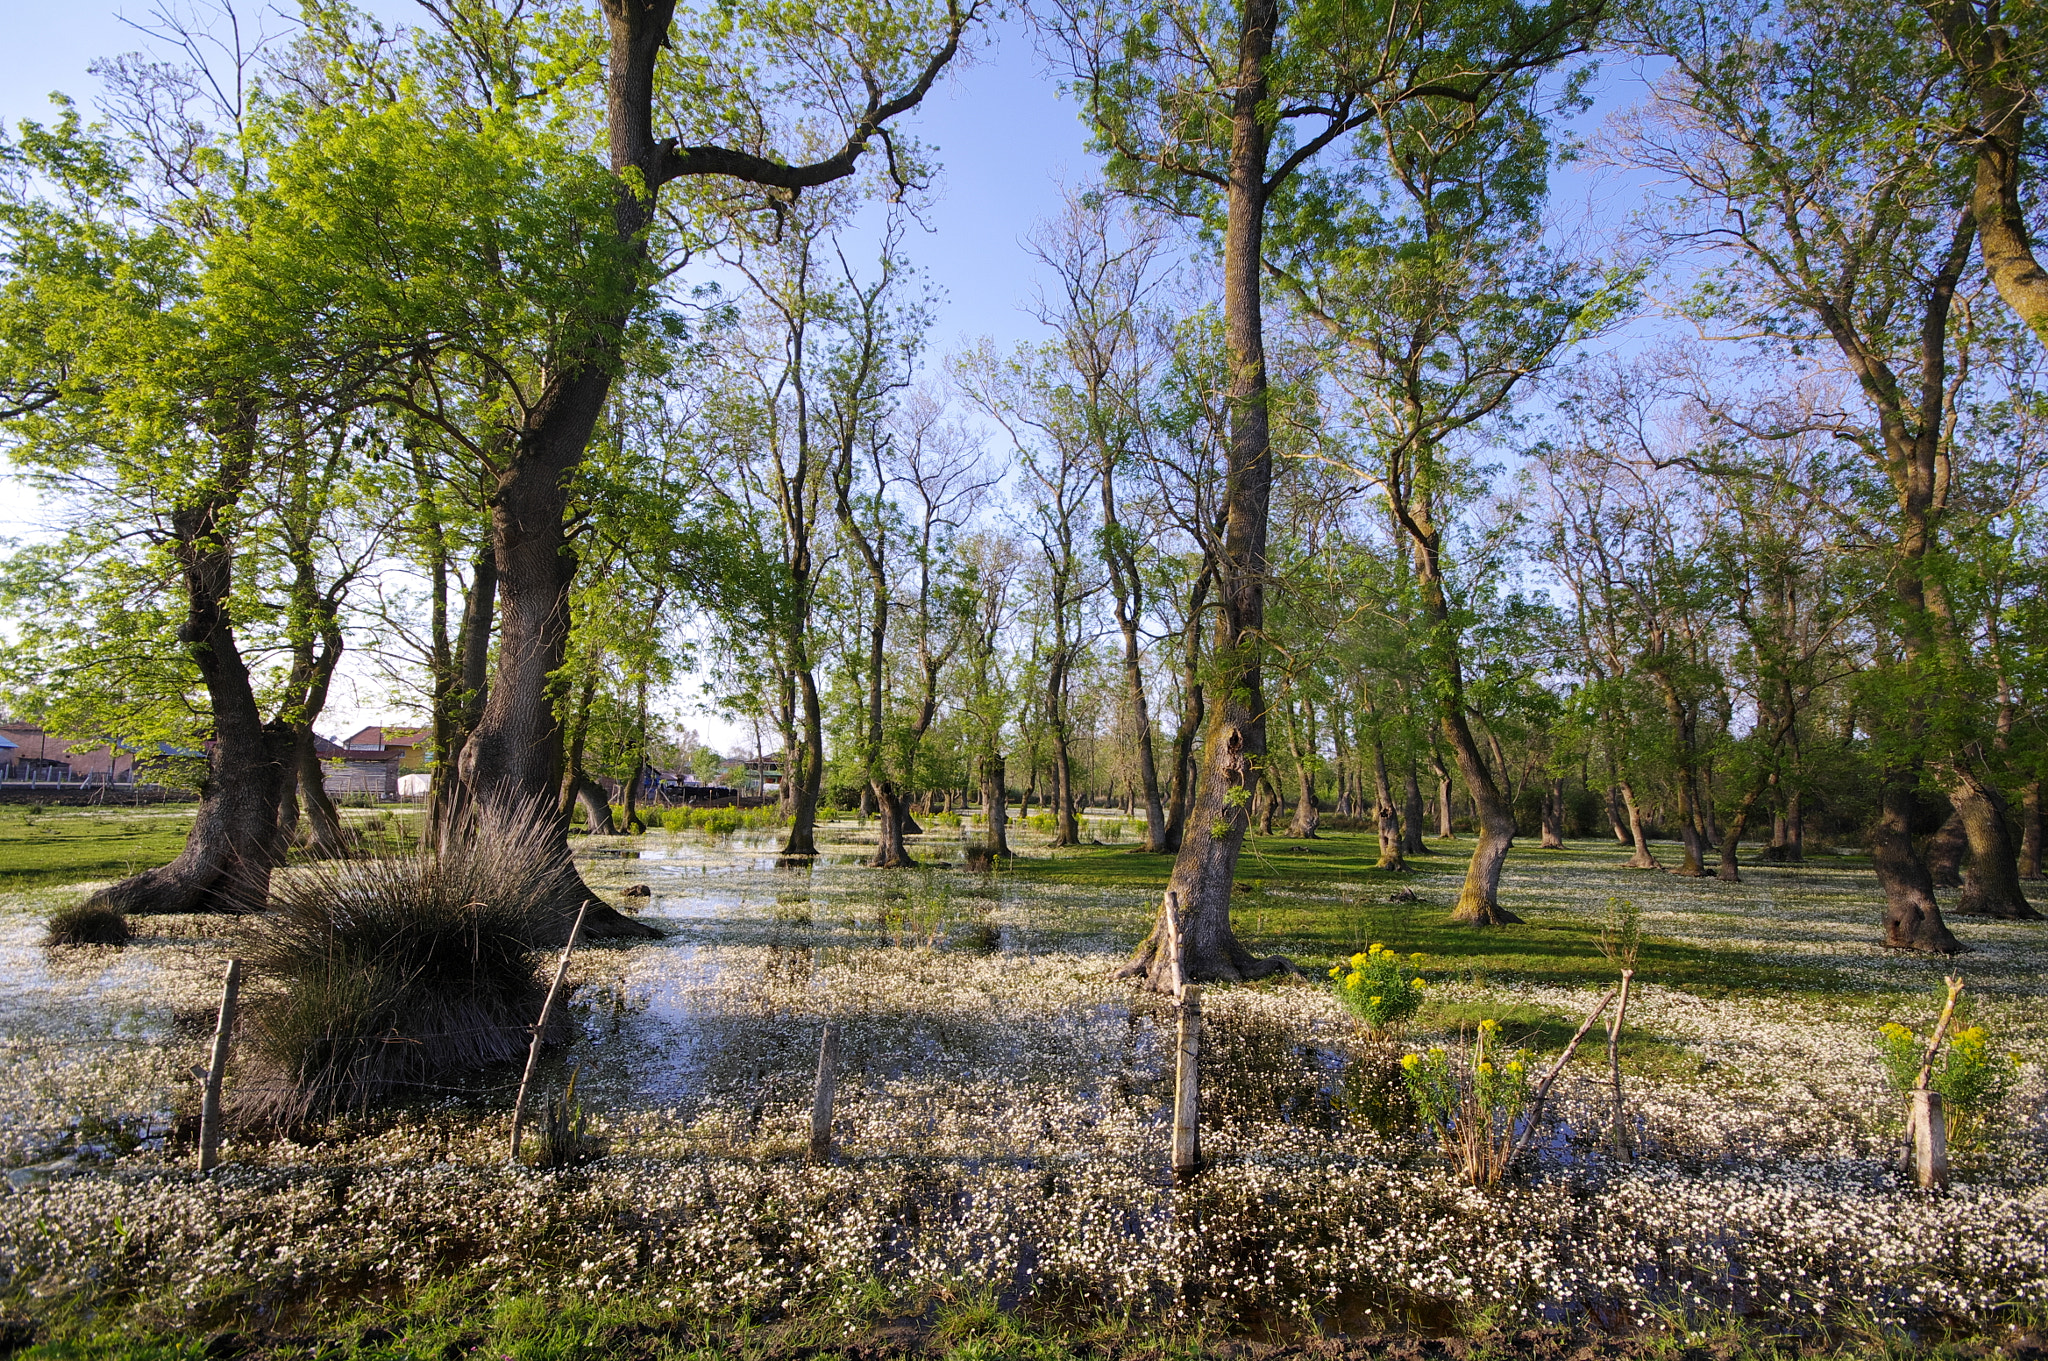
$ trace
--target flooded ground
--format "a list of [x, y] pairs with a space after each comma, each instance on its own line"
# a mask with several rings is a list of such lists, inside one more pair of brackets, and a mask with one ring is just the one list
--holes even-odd
[[[1809, 1319], [1850, 1308], [1879, 1320], [1982, 1319], [2016, 1304], [2048, 1308], [2048, 1124], [2043, 1115], [2042, 926], [1967, 924], [1974, 951], [1954, 963], [1981, 996], [1978, 1016], [2020, 1063], [2009, 1115], [1977, 1151], [1959, 1153], [1957, 1191], [1930, 1198], [1899, 1177], [1897, 1112], [1880, 1074], [1874, 1030], [1945, 965], [1887, 955], [1873, 947], [1876, 894], [1867, 869], [1757, 870], [1739, 887], [1620, 872], [1610, 846], [1511, 862], [1504, 894], [1531, 919], [1587, 916], [1626, 885], [1652, 932], [1741, 959], [1824, 969], [1839, 987], [1771, 997], [1643, 985], [1630, 1018], [1649, 1055], [1626, 1089], [1638, 1158], [1624, 1161], [1600, 1139], [1612, 1096], [1596, 1063], [1564, 1076], [1538, 1174], [1489, 1195], [1459, 1185], [1387, 1091], [1388, 1052], [1363, 1045], [1325, 988], [1309, 981], [1212, 991], [1204, 1073], [1206, 1174], [1185, 1187], [1166, 1174], [1170, 1021], [1159, 1002], [1108, 977], [1147, 926], [1151, 894], [964, 871], [959, 841], [924, 837], [925, 871], [868, 871], [857, 826], [839, 824], [816, 862], [780, 863], [773, 836], [676, 833], [585, 845], [586, 877], [602, 892], [646, 885], [641, 915], [664, 928], [661, 942], [576, 953], [572, 1040], [543, 1069], [550, 1090], [573, 1071], [607, 1155], [570, 1173], [538, 1172], [504, 1163], [508, 1073], [320, 1139], [233, 1139], [225, 1173], [198, 1181], [165, 1140], [189, 1108], [229, 942], [217, 920], [156, 919], [129, 948], [46, 951], [36, 942], [55, 890], [0, 897], [0, 1279], [55, 1295], [116, 1268], [201, 1310], [224, 1298], [293, 1301], [324, 1290], [415, 1286], [449, 1270], [486, 1271], [508, 1288], [647, 1289], [689, 1307], [821, 1308], [862, 1280], [900, 1291], [991, 1289], [1010, 1302], [1122, 1310], [1238, 1326], [1417, 1326], [1481, 1310], [1639, 1322], [1701, 1308]], [[1578, 1017], [1595, 992], [1445, 969], [1432, 992], [1447, 1008]], [[802, 1156], [820, 1029], [828, 1020], [843, 1028], [834, 1161], [819, 1167]], [[1409, 1044], [1458, 1043], [1456, 1032], [1422, 1027]]]

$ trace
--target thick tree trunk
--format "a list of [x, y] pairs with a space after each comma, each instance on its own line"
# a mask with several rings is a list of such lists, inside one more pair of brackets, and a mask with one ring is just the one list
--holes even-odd
[[1262, 770], [1259, 779], [1254, 804], [1258, 814], [1258, 833], [1262, 836], [1272, 836], [1275, 818], [1283, 805], [1278, 791], [1271, 778], [1270, 771]]
[[1051, 793], [1054, 806], [1055, 828], [1052, 846], [1063, 847], [1078, 845], [1080, 837], [1072, 770], [1071, 750], [1064, 713], [1053, 720], [1053, 789]]
[[1541, 810], [1541, 832], [1540, 849], [1564, 849], [1563, 829], [1564, 811], [1564, 782], [1562, 778], [1553, 777], [1546, 783]]
[[1117, 517], [1113, 461], [1106, 459], [1101, 482], [1104, 517], [1104, 559], [1109, 569], [1113, 609], [1122, 637], [1126, 691], [1136, 731], [1137, 781], [1144, 802], [1146, 830], [1142, 850], [1156, 852], [1167, 850], [1166, 816], [1154, 754], [1149, 705], [1143, 673], [1143, 659], [1139, 632], [1142, 582]]
[[1956, 909], [1959, 913], [2008, 919], [2037, 920], [2042, 915], [2029, 904], [2020, 885], [2018, 857], [2012, 836], [2008, 804], [1999, 788], [1967, 769], [1959, 770], [1949, 792], [1958, 817], [1963, 823], [1970, 849], [1970, 862]]
[[178, 633], [208, 692], [212, 730], [207, 773], [193, 825], [181, 852], [171, 863], [127, 877], [93, 894], [88, 903], [130, 914], [205, 912], [252, 913], [265, 908], [271, 872], [282, 859], [283, 841], [278, 828], [279, 803], [292, 776], [294, 731], [282, 721], [263, 721], [230, 616], [235, 546], [223, 526], [253, 455], [254, 421], [251, 416], [224, 473], [216, 479], [219, 497], [174, 508], [170, 518], [186, 601], [186, 618]]
[[304, 849], [309, 856], [325, 859], [346, 856], [353, 846], [336, 807], [324, 788], [324, 776], [311, 728], [302, 728], [294, 733], [294, 779], [286, 779], [287, 792], [296, 786], [297, 798], [291, 802], [302, 806], [308, 825]]
[[1956, 954], [1961, 948], [1944, 923], [1930, 875], [1912, 840], [1917, 810], [1917, 772], [1908, 769], [1889, 772], [1880, 790], [1880, 812], [1872, 833], [1872, 861], [1885, 896], [1884, 943], [1889, 947], [1928, 953]]
[[889, 780], [876, 780], [871, 786], [878, 815], [878, 845], [870, 864], [877, 868], [900, 868], [913, 866], [915, 862], [905, 845], [906, 825], [911, 822], [909, 811], [903, 799]]
[[1960, 888], [1962, 883], [1961, 872], [1962, 861], [1969, 848], [1968, 833], [1959, 810], [1952, 812], [1927, 843], [1924, 855], [1931, 882], [1937, 888]]
[[791, 823], [781, 854], [787, 858], [816, 856], [815, 830], [822, 787], [823, 761], [822, 706], [813, 671], [805, 666], [796, 672], [796, 682], [801, 702], [802, 733], [799, 747], [785, 754], [783, 783], [791, 788]]
[[1454, 839], [1453, 783], [1448, 770], [1440, 757], [1432, 753], [1431, 766], [1437, 785], [1436, 811], [1438, 825], [1437, 836], [1441, 841]]

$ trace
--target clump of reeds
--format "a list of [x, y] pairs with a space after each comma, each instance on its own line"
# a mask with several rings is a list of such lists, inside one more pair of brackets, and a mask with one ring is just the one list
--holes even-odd
[[125, 915], [113, 907], [97, 903], [85, 902], [61, 908], [47, 920], [44, 943], [51, 946], [104, 945], [125, 945], [131, 936]]
[[572, 1071], [563, 1094], [546, 1096], [535, 1129], [536, 1139], [528, 1159], [531, 1165], [542, 1168], [561, 1168], [576, 1165], [598, 1155], [602, 1150], [601, 1141], [587, 1134], [588, 1113], [576, 1098], [577, 1071]]
[[540, 809], [483, 819], [475, 832], [436, 853], [422, 850], [316, 863], [278, 882], [270, 910], [253, 928], [245, 951], [261, 982], [251, 1013], [250, 1063], [237, 1087], [234, 1110], [243, 1121], [291, 1125], [443, 1088], [466, 1072], [523, 1055], [545, 990], [535, 948], [551, 928], [561, 868]]

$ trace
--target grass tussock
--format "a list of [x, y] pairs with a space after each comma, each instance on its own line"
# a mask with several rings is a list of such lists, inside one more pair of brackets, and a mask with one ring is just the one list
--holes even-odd
[[47, 920], [44, 943], [50, 946], [106, 945], [117, 946], [126, 944], [131, 935], [125, 915], [110, 906], [80, 902], [60, 909]]
[[437, 854], [420, 850], [312, 865], [277, 886], [270, 911], [254, 929], [246, 952], [262, 983], [251, 1017], [255, 1069], [236, 1087], [235, 1112], [244, 1122], [292, 1126], [396, 1099], [431, 1094], [479, 1068], [523, 1054], [544, 990], [534, 944], [545, 932], [559, 866], [538, 813], [489, 819], [472, 840]]

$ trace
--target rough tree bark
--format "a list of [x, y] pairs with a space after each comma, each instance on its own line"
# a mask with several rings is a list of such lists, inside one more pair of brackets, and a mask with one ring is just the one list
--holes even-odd
[[[1298, 707], [1288, 702], [1286, 712], [1290, 752], [1295, 765], [1297, 788], [1297, 801], [1289, 832], [1292, 837], [1307, 839], [1316, 837], [1319, 818], [1314, 786], [1312, 710], [1308, 699], [1303, 696]], [[1291, 684], [1284, 687], [1291, 692]]]
[[1404, 800], [1402, 816], [1402, 837], [1401, 848], [1404, 855], [1426, 855], [1432, 853], [1427, 846], [1422, 825], [1425, 817], [1424, 804], [1415, 759], [1411, 750], [1404, 777]]
[[2020, 883], [2018, 855], [2012, 839], [2009, 805], [1998, 787], [1967, 766], [1956, 770], [1950, 794], [1956, 817], [1963, 825], [1971, 860], [1964, 876], [1956, 909], [1959, 913], [2008, 919], [2037, 920], [2043, 915], [2029, 904]]
[[178, 562], [186, 610], [178, 637], [202, 677], [211, 707], [212, 737], [199, 808], [183, 849], [173, 861], [121, 880], [93, 894], [88, 903], [131, 914], [199, 912], [249, 913], [264, 909], [271, 873], [282, 857], [283, 843], [277, 824], [279, 803], [292, 772], [293, 730], [285, 721], [262, 719], [247, 666], [240, 652], [230, 611], [235, 547], [225, 524], [251, 474], [256, 436], [254, 409], [238, 403], [230, 418], [221, 470], [197, 498], [175, 505], [170, 514], [170, 549]]

